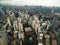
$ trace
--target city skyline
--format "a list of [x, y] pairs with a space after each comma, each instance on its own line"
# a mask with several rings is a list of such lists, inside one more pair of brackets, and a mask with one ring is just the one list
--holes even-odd
[[0, 0], [0, 4], [9, 5], [15, 5], [19, 6], [22, 5], [22, 6], [26, 5], [31, 6], [29, 5], [40, 6], [55, 6], [60, 7], [60, 0]]

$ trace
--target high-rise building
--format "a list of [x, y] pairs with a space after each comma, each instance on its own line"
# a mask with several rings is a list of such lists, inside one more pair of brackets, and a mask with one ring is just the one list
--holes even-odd
[[36, 20], [39, 18], [35, 15], [33, 15], [33, 19]]
[[13, 26], [14, 30], [18, 30], [17, 20], [16, 19], [13, 23]]
[[46, 40], [46, 45], [50, 45], [50, 36], [49, 35], [45, 35], [45, 40], [46, 38], [45, 42]]
[[21, 23], [21, 19], [22, 18], [18, 17], [18, 30], [23, 32], [23, 24]]
[[54, 13], [55, 7], [52, 7], [52, 9], [51, 13]]
[[9, 17], [7, 17], [7, 22], [9, 25], [10, 26], [11, 26], [11, 22]]
[[40, 28], [40, 22], [37, 16], [35, 15], [34, 14], [32, 22], [32, 26], [35, 30], [36, 34], [38, 31], [39, 26]]
[[12, 22], [15, 20], [15, 16], [13, 12], [11, 12], [10, 17], [10, 18]]
[[32, 27], [35, 28], [35, 24], [36, 24], [35, 20], [32, 20]]
[[54, 39], [52, 39], [52, 45], [57, 45], [57, 41]]
[[32, 21], [33, 23], [32, 19], [33, 21], [32, 17], [29, 17], [28, 24], [31, 25], [32, 25]]
[[23, 31], [23, 27], [22, 23], [18, 23], [19, 32], [20, 31], [24, 32]]
[[19, 16], [17, 19], [18, 23], [21, 23], [21, 18]]

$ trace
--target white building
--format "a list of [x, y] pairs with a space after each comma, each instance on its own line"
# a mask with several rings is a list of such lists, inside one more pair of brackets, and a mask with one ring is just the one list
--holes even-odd
[[22, 30], [23, 33], [23, 24], [21, 23], [21, 19], [22, 18], [18, 17], [18, 29], [21, 33]]
[[14, 30], [18, 30], [17, 20], [16, 19], [13, 23], [13, 26]]
[[9, 17], [7, 17], [7, 22], [9, 25], [10, 26], [11, 26], [11, 22]]

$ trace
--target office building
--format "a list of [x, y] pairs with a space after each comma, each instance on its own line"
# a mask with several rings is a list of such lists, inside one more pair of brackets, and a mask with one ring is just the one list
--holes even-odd
[[18, 30], [17, 20], [16, 19], [13, 23], [13, 26], [14, 30]]
[[11, 22], [9, 17], [7, 17], [7, 22], [9, 25], [10, 26], [11, 26]]

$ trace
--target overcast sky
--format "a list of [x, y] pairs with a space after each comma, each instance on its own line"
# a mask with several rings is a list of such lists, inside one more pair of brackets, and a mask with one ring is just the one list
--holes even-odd
[[38, 5], [41, 6], [39, 5], [44, 6], [56, 6], [60, 7], [60, 0], [0, 0], [0, 4], [4, 4], [11, 5], [18, 5], [16, 6], [23, 5]]

